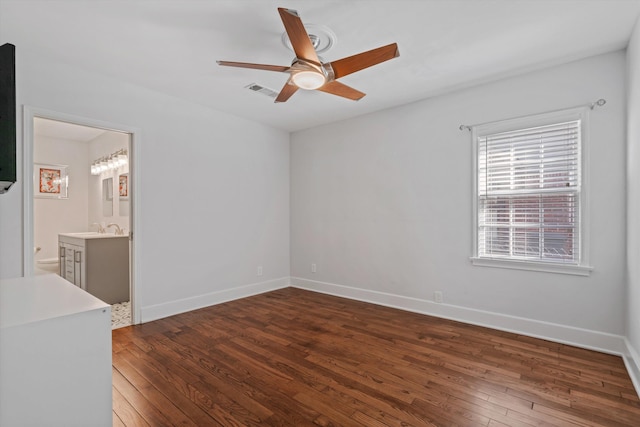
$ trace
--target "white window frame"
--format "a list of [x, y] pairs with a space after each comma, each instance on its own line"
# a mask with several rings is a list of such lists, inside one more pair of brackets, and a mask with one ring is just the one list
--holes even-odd
[[[589, 107], [581, 107], [564, 110], [488, 123], [471, 127], [473, 151], [473, 254], [471, 258], [472, 264], [476, 266], [538, 271], [556, 273], [588, 276], [593, 269], [589, 262], [589, 233], [590, 227], [589, 210], [589, 135], [588, 131]], [[479, 225], [478, 216], [479, 212], [478, 175], [479, 149], [478, 145], [480, 137], [497, 133], [548, 125], [575, 120], [580, 120], [581, 137], [579, 155], [581, 170], [578, 224], [580, 259], [577, 264], [569, 264], [501, 258], [479, 257]]]

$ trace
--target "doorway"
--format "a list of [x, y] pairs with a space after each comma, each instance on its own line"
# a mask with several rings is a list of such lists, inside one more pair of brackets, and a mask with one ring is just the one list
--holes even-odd
[[24, 106], [24, 156], [23, 160], [25, 229], [24, 234], [24, 276], [55, 272], [93, 294], [89, 274], [82, 278], [82, 284], [76, 276], [71, 280], [65, 276], [64, 259], [59, 257], [59, 234], [82, 233], [95, 240], [91, 243], [120, 240], [123, 244], [121, 253], [128, 251], [128, 258], [119, 268], [124, 271], [124, 281], [117, 285], [123, 289], [108, 302], [104, 296], [95, 295], [112, 305], [112, 328], [137, 324], [135, 246], [133, 237], [137, 222], [136, 197], [136, 152], [139, 141], [139, 131], [129, 127]]

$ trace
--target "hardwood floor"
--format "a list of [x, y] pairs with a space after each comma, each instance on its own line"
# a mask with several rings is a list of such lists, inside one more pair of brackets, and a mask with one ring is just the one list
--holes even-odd
[[292, 288], [288, 288], [144, 324], [113, 330], [113, 396], [114, 426], [225, 426], [254, 425], [303, 426], [307, 425], [378, 426], [396, 425], [429, 426], [640, 426], [640, 402], [620, 357], [604, 354], [532, 338]]

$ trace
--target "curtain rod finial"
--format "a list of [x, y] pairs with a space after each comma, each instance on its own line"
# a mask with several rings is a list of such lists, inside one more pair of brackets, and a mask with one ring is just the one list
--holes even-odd
[[596, 107], [594, 106], [600, 106], [600, 107], [605, 105], [607, 101], [606, 100], [601, 98], [602, 99], [599, 99], [595, 102], [590, 105], [590, 109], [592, 110]]

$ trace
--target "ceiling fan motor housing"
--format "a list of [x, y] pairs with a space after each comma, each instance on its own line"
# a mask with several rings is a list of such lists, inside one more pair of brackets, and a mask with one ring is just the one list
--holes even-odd
[[[308, 36], [313, 46], [317, 53], [323, 53], [328, 51], [337, 43], [337, 37], [333, 31], [326, 26], [306, 23], [304, 25]], [[292, 51], [294, 50], [288, 35], [286, 31], [282, 33], [281, 38], [282, 44], [288, 49]]]

